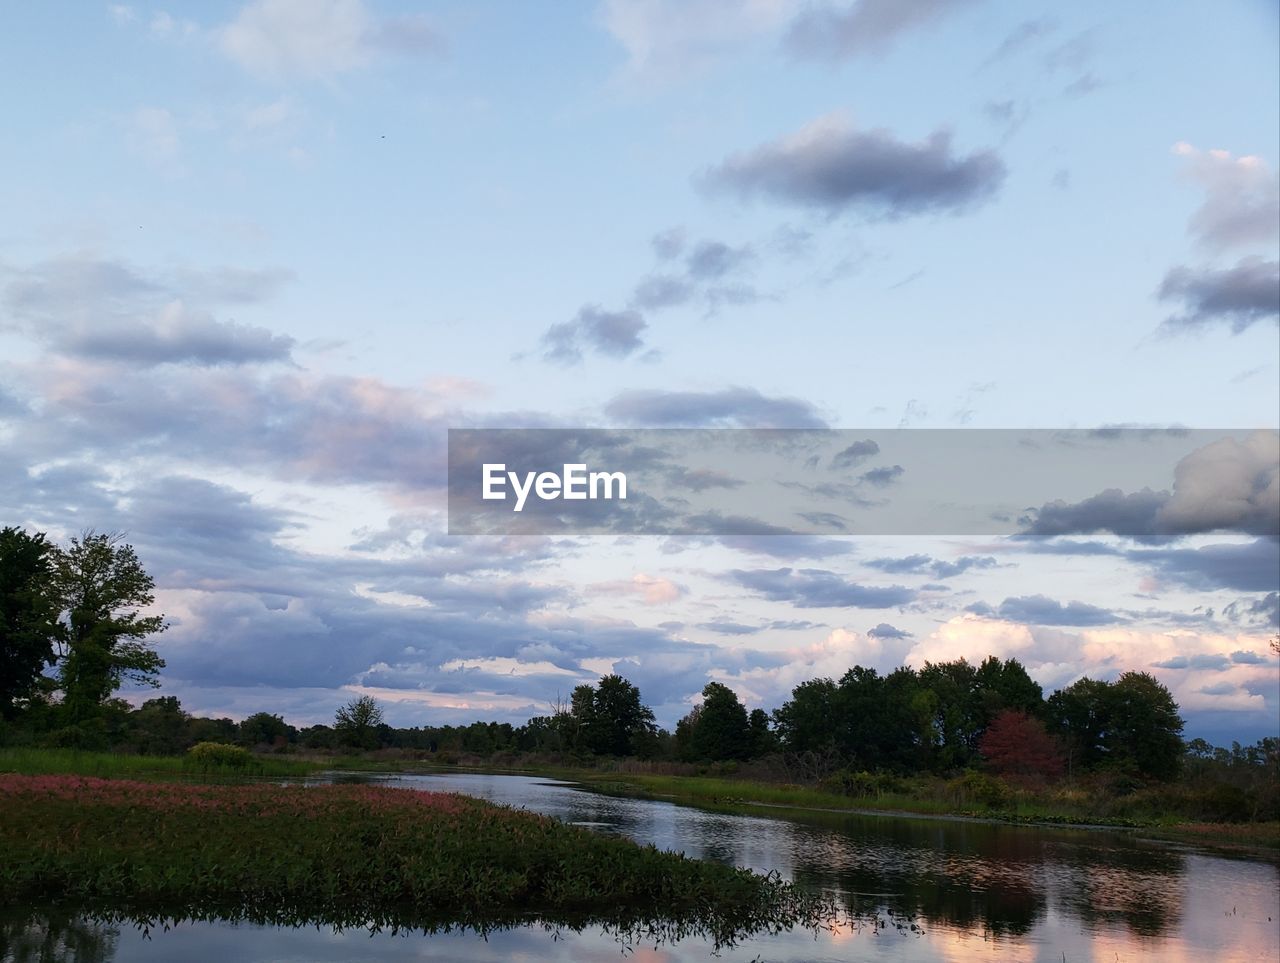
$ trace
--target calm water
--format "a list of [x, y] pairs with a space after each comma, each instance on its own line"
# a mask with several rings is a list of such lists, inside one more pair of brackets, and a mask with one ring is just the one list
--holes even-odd
[[[863, 816], [820, 816], [806, 822], [717, 813], [668, 803], [601, 796], [533, 776], [470, 775], [404, 775], [384, 780], [396, 785], [471, 794], [695, 856], [768, 871], [839, 896], [849, 906], [915, 920], [918, 929], [868, 928], [831, 933], [795, 932], [755, 939], [719, 952], [722, 960], [1036, 961], [1043, 963], [1090, 961], [1267, 961], [1280, 959], [1280, 874], [1275, 863], [1237, 860], [1145, 841], [1122, 833], [1038, 829], [943, 820]], [[601, 929], [549, 931], [537, 925], [499, 932], [396, 935], [196, 922], [145, 935], [130, 925], [107, 927], [72, 918], [53, 918], [49, 927], [6, 925], [0, 932], [7, 959], [150, 961], [174, 960], [349, 961], [452, 960], [680, 961], [709, 959], [712, 948], [697, 940], [628, 947]]]

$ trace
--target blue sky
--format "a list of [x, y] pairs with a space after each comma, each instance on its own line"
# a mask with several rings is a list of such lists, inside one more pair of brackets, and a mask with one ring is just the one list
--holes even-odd
[[[800, 679], [864, 663], [1017, 654], [1046, 686], [1143, 667], [1174, 688], [1197, 735], [1251, 738], [1277, 729], [1275, 538], [1229, 524], [1191, 529], [1156, 548], [1082, 526], [1105, 555], [1059, 538], [1053, 551], [942, 539], [751, 544], [726, 540], [448, 540], [439, 488], [445, 429], [478, 425], [665, 426], [674, 406], [683, 425], [978, 428], [1138, 425], [1274, 428], [1277, 421], [1277, 175], [1280, 115], [1275, 3], [1062, 6], [955, 0], [805, 4], [789, 0], [625, 0], [537, 5], [258, 0], [193, 7], [25, 4], [8, 11], [0, 47], [7, 149], [0, 161], [0, 500], [7, 520], [67, 535], [87, 526], [126, 529], [160, 582], [166, 687], [194, 710], [241, 715], [267, 707], [300, 722], [325, 720], [354, 690], [378, 693], [397, 723], [528, 717], [580, 681], [617, 667], [672, 724], [713, 677], [769, 709]], [[866, 586], [903, 585], [912, 600], [886, 608], [815, 607], [732, 574], [788, 569]], [[867, 563], [916, 556], [998, 559], [938, 580], [929, 567]], [[1267, 441], [1238, 455], [1266, 500], [1276, 483]]]

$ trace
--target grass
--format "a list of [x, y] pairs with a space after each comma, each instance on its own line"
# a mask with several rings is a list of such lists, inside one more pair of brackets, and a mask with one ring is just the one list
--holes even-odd
[[248, 766], [242, 768], [227, 766], [203, 766], [186, 757], [149, 756], [48, 748], [0, 748], [0, 772], [33, 775], [69, 774], [104, 778], [241, 779], [248, 777], [278, 777], [283, 778], [305, 776], [323, 768], [319, 763], [269, 756], [254, 756]]
[[458, 795], [369, 786], [209, 785], [155, 781], [109, 780], [73, 775], [33, 776], [0, 774], [0, 903], [66, 901], [133, 912], [150, 908], [176, 916], [192, 916], [216, 907], [219, 915], [376, 922], [412, 926], [426, 920], [538, 913], [616, 918], [635, 915], [696, 922], [719, 940], [759, 929], [800, 924], [820, 925], [832, 915], [829, 908], [780, 880], [595, 833], [542, 816]]

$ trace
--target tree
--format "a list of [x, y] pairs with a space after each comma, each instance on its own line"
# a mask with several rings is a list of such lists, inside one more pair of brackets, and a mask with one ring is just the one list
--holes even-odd
[[652, 745], [656, 732], [653, 712], [642, 703], [639, 690], [622, 676], [612, 674], [602, 678], [596, 686], [580, 685], [573, 690], [571, 697], [571, 714], [576, 725], [575, 745], [594, 753], [621, 756], [633, 755]]
[[59, 675], [68, 722], [75, 724], [96, 714], [106, 698], [126, 680], [145, 685], [158, 686], [156, 676], [165, 663], [147, 644], [147, 637], [165, 630], [164, 615], [144, 615], [140, 610], [154, 603], [154, 580], [143, 569], [132, 546], [124, 543], [122, 535], [88, 532], [72, 540], [69, 548], [57, 556], [54, 585], [66, 612], [60, 639], [64, 649]]
[[346, 744], [365, 749], [378, 748], [378, 727], [383, 724], [383, 713], [379, 704], [371, 696], [363, 695], [336, 710], [334, 729], [340, 741]]
[[762, 707], [751, 710], [748, 721], [750, 748], [750, 756], [754, 758], [765, 755], [775, 751], [777, 747], [777, 740], [770, 727], [770, 719], [768, 714]]
[[12, 718], [22, 703], [30, 699], [37, 690], [44, 668], [55, 663], [55, 643], [59, 633], [58, 619], [61, 609], [54, 580], [58, 550], [42, 533], [31, 535], [15, 527], [0, 528], [0, 718]]
[[277, 746], [286, 744], [289, 740], [291, 728], [281, 716], [265, 712], [257, 712], [245, 718], [238, 726], [238, 741], [246, 746], [269, 745]]
[[704, 703], [688, 716], [686, 729], [689, 758], [697, 760], [737, 760], [746, 758], [751, 752], [751, 736], [747, 712], [734, 691], [718, 682], [709, 682], [702, 691]]
[[1023, 783], [1037, 783], [1058, 778], [1062, 773], [1064, 765], [1060, 749], [1039, 720], [1020, 710], [1005, 710], [996, 716], [987, 728], [980, 742], [980, 752], [990, 768], [1000, 775]]
[[793, 689], [792, 698], [774, 711], [775, 728], [784, 748], [792, 753], [819, 752], [834, 744], [835, 736], [837, 686], [830, 678], [820, 678], [803, 682]]
[[1166, 687], [1148, 673], [1131, 671], [1123, 674], [1110, 688], [1108, 695], [1108, 731], [1107, 746], [1110, 756], [1143, 776], [1163, 780], [1169, 780], [1177, 776], [1183, 755], [1183, 742], [1181, 736], [1184, 726], [1177, 704]]

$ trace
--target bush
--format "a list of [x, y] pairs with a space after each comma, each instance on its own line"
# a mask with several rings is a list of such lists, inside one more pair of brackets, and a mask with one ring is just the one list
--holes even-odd
[[902, 781], [893, 775], [886, 773], [873, 773], [865, 771], [855, 771], [845, 768], [837, 771], [822, 781], [820, 786], [827, 791], [853, 797], [876, 797], [901, 792], [903, 788]]
[[1011, 789], [1001, 778], [974, 771], [969, 771], [947, 783], [947, 790], [956, 803], [963, 805], [979, 802], [992, 809], [1003, 808], [1011, 802], [1013, 794]]
[[217, 742], [201, 742], [192, 747], [187, 754], [188, 763], [201, 770], [218, 769], [245, 769], [252, 763], [253, 757], [250, 751], [242, 747]]

